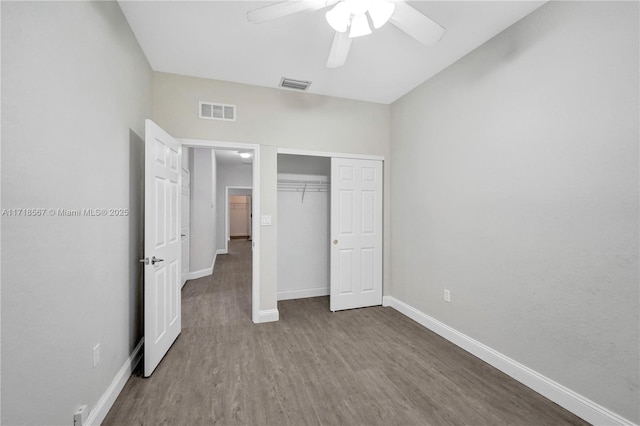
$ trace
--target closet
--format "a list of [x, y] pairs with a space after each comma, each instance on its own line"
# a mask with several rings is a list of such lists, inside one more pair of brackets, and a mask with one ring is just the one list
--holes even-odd
[[277, 290], [278, 300], [294, 299], [330, 295], [330, 310], [335, 311], [382, 304], [382, 237], [383, 163], [382, 159], [344, 155], [329, 156], [295, 155], [291, 153], [278, 153], [278, 186], [277, 199], [278, 211], [277, 238]]
[[331, 158], [322, 157], [282, 154], [278, 154], [278, 180], [277, 201], [278, 205], [277, 254], [278, 300], [294, 299], [329, 295], [330, 271], [330, 190]]

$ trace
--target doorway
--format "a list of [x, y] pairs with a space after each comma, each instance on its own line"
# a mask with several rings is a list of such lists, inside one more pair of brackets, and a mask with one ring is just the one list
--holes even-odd
[[229, 208], [230, 239], [245, 239], [250, 240], [250, 225], [251, 209], [250, 196], [242, 195], [230, 195], [228, 200]]
[[382, 304], [382, 264], [383, 260], [382, 221], [383, 159], [352, 155], [309, 153], [286, 150], [278, 150], [278, 241], [277, 298], [281, 300], [329, 295], [331, 311], [351, 309]]
[[[181, 286], [184, 241], [181, 237], [183, 209], [181, 195], [184, 175], [180, 172], [184, 167], [182, 155], [184, 149], [195, 165], [196, 157], [191, 151], [204, 148], [210, 153], [198, 156], [199, 166], [192, 171], [203, 170], [203, 178], [197, 180], [204, 185], [196, 189], [206, 191], [209, 206], [213, 209], [215, 178], [215, 148], [234, 150], [242, 158], [253, 157], [251, 166], [253, 186], [257, 191], [252, 204], [259, 212], [260, 200], [259, 194], [260, 182], [260, 145], [194, 140], [177, 140], [148, 118], [145, 122], [145, 148], [144, 152], [145, 166], [144, 258], [139, 260], [144, 266], [144, 360], [144, 376], [149, 377], [182, 331], [181, 313], [182, 297]], [[259, 291], [260, 261], [259, 252], [259, 229], [254, 223], [253, 240], [251, 244], [251, 316], [254, 323], [260, 322], [259, 307], [260, 296]], [[191, 174], [189, 180], [192, 185], [195, 180], [195, 174]], [[189, 194], [195, 194], [194, 187], [190, 185]], [[189, 253], [190, 262], [195, 253]], [[253, 215], [254, 222], [258, 215]]]
[[[260, 249], [259, 245], [260, 233], [259, 223], [255, 222], [259, 220], [260, 204], [260, 146], [256, 144], [211, 141], [207, 140], [185, 139], [179, 139], [184, 147], [193, 148], [209, 148], [219, 152], [249, 153], [253, 161], [248, 166], [251, 170], [251, 185], [244, 188], [251, 189], [251, 207], [253, 211], [251, 219], [251, 251], [252, 257], [251, 262], [252, 266], [251, 281], [251, 318], [254, 323], [260, 323], [260, 317], [259, 312], [260, 290], [259, 280], [260, 274]], [[225, 249], [219, 249], [218, 254], [228, 252], [228, 240], [225, 232], [217, 234], [225, 236]], [[222, 191], [217, 191], [222, 193], [220, 198], [228, 199], [228, 196]], [[224, 206], [227, 201], [222, 201], [220, 205]], [[217, 216], [220, 218], [224, 217], [224, 213]]]
[[225, 198], [226, 202], [225, 209], [225, 240], [227, 245], [226, 249], [228, 252], [228, 245], [230, 240], [235, 239], [246, 239], [252, 242], [253, 226], [253, 208], [252, 197], [253, 191], [251, 187], [241, 186], [227, 186], [225, 189]]

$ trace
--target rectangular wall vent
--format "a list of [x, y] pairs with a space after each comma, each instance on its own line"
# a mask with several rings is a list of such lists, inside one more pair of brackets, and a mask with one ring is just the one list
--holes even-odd
[[311, 83], [310, 81], [306, 81], [291, 79], [283, 77], [280, 83], [280, 87], [304, 91], [307, 90]]
[[222, 120], [229, 121], [236, 121], [236, 105], [221, 104], [199, 101], [199, 118], [204, 119]]

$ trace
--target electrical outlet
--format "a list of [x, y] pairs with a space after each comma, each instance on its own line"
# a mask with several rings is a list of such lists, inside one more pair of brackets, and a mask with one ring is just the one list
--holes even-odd
[[88, 416], [88, 412], [87, 405], [83, 405], [78, 408], [74, 414], [74, 426], [83, 426], [85, 423]]
[[93, 366], [94, 368], [99, 364], [100, 360], [100, 344], [96, 344], [96, 345], [93, 349]]
[[445, 289], [444, 292], [444, 301], [447, 302], [451, 302], [451, 295], [450, 290]]

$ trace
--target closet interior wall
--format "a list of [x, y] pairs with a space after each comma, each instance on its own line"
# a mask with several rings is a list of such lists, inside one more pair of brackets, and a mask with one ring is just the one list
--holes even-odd
[[331, 159], [324, 157], [278, 154], [278, 178], [277, 275], [277, 290], [278, 300], [282, 300], [329, 295], [330, 271], [330, 230], [329, 226], [330, 212], [330, 191]]

